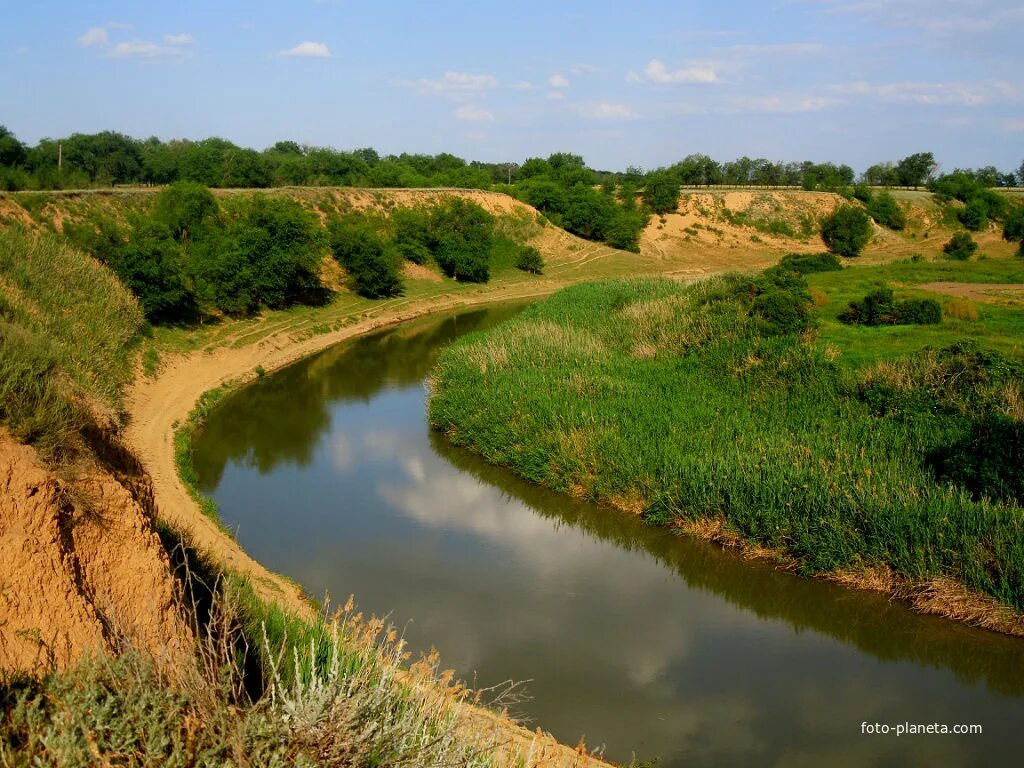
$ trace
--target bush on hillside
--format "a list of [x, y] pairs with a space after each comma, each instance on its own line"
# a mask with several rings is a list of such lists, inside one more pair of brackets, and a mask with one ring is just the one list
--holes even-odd
[[478, 204], [459, 198], [452, 198], [437, 206], [432, 212], [430, 219], [431, 239], [434, 244], [434, 258], [446, 275], [461, 281], [476, 282], [487, 282], [490, 277], [490, 257], [494, 236], [494, 218]]
[[957, 217], [961, 224], [967, 229], [973, 231], [979, 231], [985, 229], [988, 225], [989, 208], [983, 199], [976, 197], [969, 200], [961, 210], [957, 213]]
[[431, 250], [430, 215], [428, 211], [420, 208], [398, 208], [392, 213], [391, 220], [394, 234], [393, 238], [395, 247], [401, 256], [416, 264], [422, 265], [427, 263], [431, 257]]
[[538, 249], [531, 246], [521, 246], [516, 264], [517, 269], [534, 274], [542, 274], [545, 263], [543, 258]]
[[868, 214], [880, 225], [898, 231], [903, 230], [906, 225], [906, 214], [896, 201], [892, 194], [887, 191], [883, 191], [873, 196], [867, 204]]
[[329, 228], [329, 238], [331, 250], [335, 258], [344, 266], [352, 281], [355, 292], [367, 298], [383, 298], [401, 295], [403, 288], [400, 272], [400, 256], [396, 250], [382, 239], [374, 225], [363, 217], [345, 217], [332, 222]]
[[842, 205], [823, 221], [821, 234], [822, 238], [829, 251], [847, 258], [857, 257], [870, 240], [871, 232], [870, 218], [861, 208], [850, 205]]
[[108, 262], [121, 281], [138, 299], [147, 319], [154, 323], [176, 322], [192, 318], [198, 312], [194, 294], [188, 288], [182, 267], [180, 249], [168, 229], [152, 221], [143, 220], [136, 229], [132, 237], [112, 254]]
[[948, 242], [944, 244], [943, 251], [948, 259], [966, 261], [976, 252], [978, 245], [968, 232], [959, 232], [954, 234]]

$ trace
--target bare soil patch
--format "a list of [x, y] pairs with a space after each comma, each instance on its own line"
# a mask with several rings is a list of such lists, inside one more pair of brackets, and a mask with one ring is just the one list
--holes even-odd
[[941, 281], [914, 286], [921, 290], [970, 300], [985, 303], [1017, 307], [1024, 306], [1024, 284], [974, 283], [945, 282]]

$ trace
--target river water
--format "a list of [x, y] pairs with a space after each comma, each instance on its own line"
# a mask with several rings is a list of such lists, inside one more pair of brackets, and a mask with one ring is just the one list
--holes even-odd
[[[1024, 744], [1024, 642], [914, 613], [882, 596], [797, 577], [704, 544], [646, 527], [630, 516], [539, 489], [450, 445], [427, 428], [425, 379], [441, 347], [459, 334], [490, 327], [519, 309], [503, 306], [416, 321], [338, 346], [244, 387], [214, 412], [195, 444], [195, 464], [203, 490], [217, 500], [223, 520], [247, 551], [267, 566], [298, 581], [313, 596], [355, 594], [360, 609], [389, 617], [416, 650], [441, 649], [443, 664], [477, 687], [522, 680], [530, 698], [514, 709], [567, 743], [603, 744], [613, 761], [660, 759], [660, 765], [1019, 765]], [[895, 735], [896, 724], [981, 725], [982, 735]], [[864, 723], [892, 726], [890, 734], [864, 734]]]

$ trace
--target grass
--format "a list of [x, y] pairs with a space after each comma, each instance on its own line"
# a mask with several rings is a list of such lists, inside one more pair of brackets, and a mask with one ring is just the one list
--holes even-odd
[[204, 392], [191, 412], [186, 423], [177, 425], [174, 431], [174, 457], [177, 470], [183, 485], [204, 514], [219, 525], [228, 536], [232, 535], [223, 525], [216, 502], [200, 490], [198, 477], [193, 462], [193, 441], [196, 434], [205, 422], [209, 414], [230, 392], [234, 388], [229, 384], [225, 384]]
[[[1024, 356], [1024, 326], [1021, 309], [993, 304], [977, 305], [978, 319], [956, 317], [957, 309], [950, 313], [947, 308], [958, 303], [956, 297], [939, 295], [922, 290], [919, 286], [939, 282], [1024, 284], [1024, 260], [1011, 257], [980, 261], [956, 262], [945, 260], [900, 261], [878, 266], [855, 266], [847, 270], [809, 275], [807, 279], [811, 289], [825, 294], [829, 305], [815, 310], [820, 340], [842, 350], [841, 364], [851, 367], [915, 353], [927, 347], [939, 347], [963, 338], [973, 339], [985, 346], [1013, 356]], [[937, 326], [897, 326], [867, 329], [841, 323], [837, 318], [849, 303], [884, 285], [894, 286], [898, 299], [935, 298], [947, 309], [945, 322]]]
[[911, 263], [809, 275], [810, 286], [828, 292], [829, 303], [811, 309], [820, 330], [796, 335], [766, 335], [745, 297], [749, 278], [722, 277], [687, 286], [663, 280], [633, 280], [580, 285], [561, 292], [496, 329], [459, 339], [441, 355], [432, 379], [430, 422], [454, 441], [536, 483], [643, 515], [650, 523], [707, 528], [719, 525], [751, 544], [790, 558], [807, 574], [888, 569], [912, 582], [945, 576], [1019, 610], [1024, 609], [1024, 514], [1016, 501], [996, 501], [962, 483], [936, 475], [933, 458], [963, 447], [991, 420], [1020, 435], [1021, 360], [965, 349], [922, 352], [970, 336], [1019, 355], [1024, 316], [1020, 311], [985, 312], [978, 321], [947, 320], [933, 329], [848, 328], [834, 319], [849, 301], [879, 280], [930, 281], [943, 274], [989, 281], [995, 274], [1014, 280], [1020, 264], [986, 262], [966, 267]]
[[71, 249], [54, 236], [31, 234], [14, 227], [0, 230], [0, 417], [18, 439], [33, 444], [51, 458], [68, 451], [79, 431], [102, 411], [116, 422], [122, 388], [131, 378], [133, 358], [144, 323], [137, 302], [110, 271], [89, 257]]

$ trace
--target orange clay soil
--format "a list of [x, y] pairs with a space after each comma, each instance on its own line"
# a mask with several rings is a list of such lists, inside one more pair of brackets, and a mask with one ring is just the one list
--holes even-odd
[[90, 649], [118, 650], [125, 641], [150, 652], [158, 662], [176, 663], [192, 652], [191, 631], [177, 610], [177, 583], [171, 573], [167, 555], [155, 531], [149, 507], [149, 480], [129, 466], [116, 473], [87, 457], [58, 477], [43, 465], [33, 448], [17, 444], [9, 435], [0, 432], [0, 561], [3, 570], [0, 591], [0, 670], [40, 672], [50, 668], [65, 669]]

